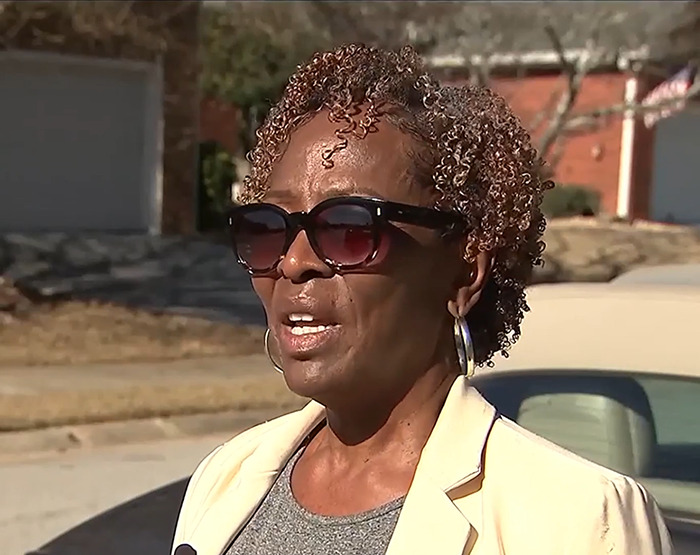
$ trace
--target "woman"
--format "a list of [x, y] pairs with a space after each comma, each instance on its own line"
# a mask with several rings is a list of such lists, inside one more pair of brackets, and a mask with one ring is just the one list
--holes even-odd
[[517, 340], [526, 306], [524, 288], [534, 265], [539, 264], [545, 223], [539, 205], [550, 184], [528, 135], [502, 99], [486, 89], [444, 87], [425, 73], [418, 56], [410, 48], [395, 53], [351, 44], [316, 56], [296, 72], [260, 130], [239, 207], [230, 213], [231, 234], [239, 261], [246, 267], [267, 314], [267, 348], [291, 391], [314, 400], [304, 409], [251, 429], [222, 446], [201, 463], [188, 486], [175, 535], [174, 554], [183, 555], [390, 554], [487, 555], [670, 554], [668, 535], [655, 502], [632, 480], [577, 458], [502, 418], [467, 382], [474, 363], [484, 365]]

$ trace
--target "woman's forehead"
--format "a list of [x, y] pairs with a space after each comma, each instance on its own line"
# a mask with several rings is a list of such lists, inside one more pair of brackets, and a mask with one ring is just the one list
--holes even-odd
[[409, 154], [412, 138], [385, 121], [378, 122], [374, 131], [361, 138], [350, 134], [344, 135], [337, 133], [345, 124], [328, 121], [326, 114], [319, 114], [292, 133], [281, 158], [274, 164], [269, 180], [269, 189], [265, 200], [290, 199], [318, 201], [329, 196], [336, 196], [348, 194], [374, 196], [396, 200], [411, 200], [414, 185], [412, 160]]

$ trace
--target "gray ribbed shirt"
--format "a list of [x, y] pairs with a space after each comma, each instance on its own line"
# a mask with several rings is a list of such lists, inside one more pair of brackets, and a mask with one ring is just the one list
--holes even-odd
[[384, 555], [394, 530], [404, 499], [400, 498], [370, 511], [348, 516], [325, 516], [314, 514], [303, 508], [296, 500], [291, 489], [291, 475], [294, 464], [301, 454], [301, 449], [290, 459], [273, 486], [249, 522], [234, 540], [226, 555]]

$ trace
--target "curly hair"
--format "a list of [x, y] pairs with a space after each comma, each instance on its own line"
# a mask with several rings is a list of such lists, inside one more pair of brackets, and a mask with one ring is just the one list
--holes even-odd
[[[544, 244], [541, 240], [546, 224], [540, 206], [544, 192], [554, 185], [546, 177], [545, 165], [533, 146], [528, 133], [503, 99], [487, 88], [475, 86], [444, 86], [428, 73], [419, 55], [410, 47], [392, 51], [350, 43], [328, 52], [317, 53], [291, 76], [280, 100], [274, 105], [257, 133], [257, 144], [248, 155], [252, 171], [244, 180], [239, 202], [258, 202], [265, 196], [269, 176], [293, 130], [322, 110], [327, 111], [330, 120], [339, 124], [336, 134], [339, 143], [323, 153], [323, 163], [330, 166], [335, 152], [345, 147], [349, 136], [362, 136], [372, 131], [380, 115], [416, 139], [410, 155], [414, 161], [416, 179], [438, 190], [436, 207], [460, 211], [471, 225], [464, 258], [472, 261], [479, 252], [490, 252], [494, 258], [492, 271], [479, 300], [467, 316], [474, 343], [476, 364], [490, 366], [493, 355], [498, 352], [506, 356], [508, 348], [519, 338], [522, 319], [528, 309], [524, 291], [535, 266], [540, 264]], [[356, 122], [361, 106], [365, 107], [363, 117]]]

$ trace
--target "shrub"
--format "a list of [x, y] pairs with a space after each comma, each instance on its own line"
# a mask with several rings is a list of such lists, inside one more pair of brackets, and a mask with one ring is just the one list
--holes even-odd
[[233, 156], [225, 150], [216, 142], [202, 142], [199, 146], [198, 216], [198, 231], [222, 230], [224, 222], [223, 218], [227, 208], [231, 205], [231, 197], [232, 185], [236, 179], [236, 171]]
[[600, 196], [598, 192], [584, 186], [574, 185], [558, 185], [546, 192], [542, 204], [542, 209], [545, 215], [550, 218], [557, 218], [577, 216], [592, 216], [598, 214], [600, 203]]

